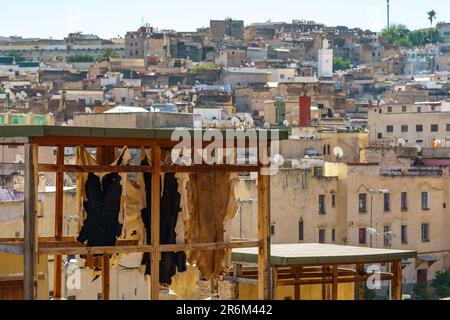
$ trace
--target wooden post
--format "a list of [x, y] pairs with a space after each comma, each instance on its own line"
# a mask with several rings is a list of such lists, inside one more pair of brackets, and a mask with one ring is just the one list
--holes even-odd
[[301, 299], [301, 294], [300, 283], [302, 271], [303, 267], [299, 267], [295, 266], [297, 267], [292, 267], [292, 272], [294, 276], [295, 280], [295, 289], [294, 300], [296, 301], [300, 301]]
[[24, 188], [25, 193], [24, 202], [24, 300], [37, 300], [37, 275], [38, 253], [37, 228], [38, 228], [37, 217], [37, 211], [38, 191], [37, 186], [38, 180], [37, 176], [38, 146], [30, 143], [25, 143], [25, 184]]
[[[322, 300], [327, 300], [327, 286], [324, 282], [322, 285]], [[327, 269], [326, 266], [323, 266], [322, 268], [322, 272], [324, 275], [326, 271], [327, 273]], [[325, 276], [322, 276], [322, 280], [325, 280]]]
[[[101, 257], [102, 273], [102, 299], [106, 301], [110, 300], [110, 255], [105, 255]], [[98, 164], [103, 165], [109, 165], [114, 161], [115, 149], [114, 147], [106, 147], [98, 147], [97, 150], [96, 160]]]
[[402, 300], [402, 270], [401, 261], [395, 261], [393, 264], [393, 290], [394, 300]]
[[270, 177], [266, 174], [264, 176], [260, 170], [258, 177], [258, 228], [259, 240], [262, 243], [259, 248], [258, 267], [258, 280], [259, 278], [258, 296], [260, 300], [269, 300], [271, 296], [270, 270], [271, 266], [271, 239], [270, 226], [271, 222], [270, 215]]
[[151, 256], [151, 300], [159, 300], [160, 288], [159, 278], [160, 270], [160, 208], [161, 186], [161, 150], [159, 146], [152, 147], [152, 165], [154, 169], [152, 177], [152, 197], [151, 224], [152, 244], [154, 248], [153, 254]]
[[108, 255], [104, 255], [103, 257], [102, 255], [102, 289], [103, 297], [102, 295], [103, 300], [107, 301], [110, 300], [110, 258]]
[[273, 286], [271, 299], [274, 300], [278, 299], [277, 298], [278, 289], [279, 281], [279, 274], [278, 267], [274, 266], [273, 268], [272, 266], [272, 274], [273, 280], [272, 282]]
[[[64, 173], [59, 171], [56, 175], [55, 214], [55, 237], [57, 241], [61, 241], [63, 234], [63, 208], [64, 186]], [[62, 255], [56, 255], [54, 261], [54, 299], [59, 301], [62, 297]], [[57, 165], [64, 165], [64, 159], [65, 147], [57, 147]]]
[[333, 281], [332, 288], [332, 299], [333, 301], [337, 301], [338, 299], [338, 282], [339, 266], [337, 265], [333, 265], [332, 268]]
[[357, 282], [355, 283], [356, 289], [355, 287], [356, 294], [355, 299], [358, 300], [365, 300], [365, 282], [360, 280], [362, 279], [362, 277], [364, 274], [364, 265], [360, 264], [357, 264], [356, 267], [356, 274]]
[[236, 287], [236, 294], [235, 299], [238, 300], [239, 300], [240, 296], [240, 284], [237, 280], [237, 279], [242, 277], [243, 271], [243, 265], [241, 264], [235, 264], [234, 267], [234, 279]]

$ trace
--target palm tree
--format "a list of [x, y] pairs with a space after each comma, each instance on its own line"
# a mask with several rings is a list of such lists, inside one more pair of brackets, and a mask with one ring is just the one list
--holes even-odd
[[428, 14], [428, 20], [430, 21], [431, 27], [430, 34], [431, 40], [431, 44], [433, 44], [433, 22], [436, 18], [437, 15], [435, 10], [432, 10], [426, 14]]
[[115, 49], [111, 48], [106, 48], [104, 49], [103, 49], [99, 57], [98, 58], [99, 61], [108, 61], [108, 62], [113, 58], [117, 58], [118, 56], [118, 55]]

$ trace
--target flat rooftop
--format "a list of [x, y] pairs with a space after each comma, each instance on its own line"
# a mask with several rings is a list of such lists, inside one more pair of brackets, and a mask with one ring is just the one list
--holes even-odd
[[[97, 138], [120, 138], [143, 139], [156, 139], [171, 140], [172, 134], [175, 130], [185, 130], [183, 128], [177, 129], [133, 129], [111, 128], [76, 127], [66, 126], [41, 126], [37, 125], [19, 126], [12, 125], [10, 126], [0, 126], [0, 138], [22, 138], [45, 137], [74, 137]], [[287, 140], [289, 135], [288, 130], [279, 130], [279, 134], [278, 137], [272, 135], [276, 130], [257, 130], [256, 132], [266, 131], [269, 139], [275, 137], [279, 140]], [[189, 128], [186, 130], [192, 133], [196, 130]], [[207, 130], [203, 130], [205, 133]], [[223, 131], [225, 137], [225, 131]]]
[[[376, 249], [364, 247], [357, 247], [323, 244], [288, 244], [284, 245], [271, 245], [271, 264], [278, 266], [303, 265], [315, 265], [348, 264], [365, 263], [390, 262], [413, 258], [417, 258], [417, 251], [412, 251], [381, 249]], [[243, 249], [234, 249], [232, 255], [232, 261], [235, 263], [250, 264], [258, 264], [258, 248], [245, 248]]]

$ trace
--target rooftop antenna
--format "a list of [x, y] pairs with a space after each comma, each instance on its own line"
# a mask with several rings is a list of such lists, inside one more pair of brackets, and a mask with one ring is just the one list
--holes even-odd
[[390, 0], [387, 0], [387, 28], [390, 29]]

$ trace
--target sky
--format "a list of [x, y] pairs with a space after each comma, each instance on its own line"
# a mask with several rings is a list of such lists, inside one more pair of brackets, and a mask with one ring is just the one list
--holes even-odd
[[[199, 27], [209, 26], [209, 19], [223, 19], [229, 17], [245, 21], [246, 25], [256, 22], [290, 22], [294, 20], [312, 20], [331, 26], [342, 25], [379, 31], [387, 25], [386, 0], [221, 0], [56, 0], [16, 0], [2, 6], [0, 22], [0, 36], [40, 37], [61, 39], [69, 33], [80, 31], [86, 34], [96, 34], [104, 38], [124, 36], [127, 31], [135, 30], [144, 22], [160, 29], [173, 29], [179, 31], [194, 31]], [[391, 23], [404, 23], [411, 29], [429, 27], [427, 12], [433, 9], [437, 12], [437, 21], [450, 21], [449, 0], [391, 0]]]

